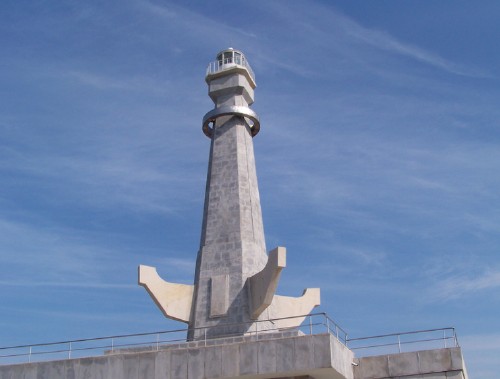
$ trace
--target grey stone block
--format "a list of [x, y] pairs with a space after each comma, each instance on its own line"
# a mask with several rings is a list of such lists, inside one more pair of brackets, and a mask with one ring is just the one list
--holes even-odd
[[[130, 379], [142, 379], [139, 375], [139, 354], [124, 354], [123, 357], [123, 373], [125, 378]], [[91, 377], [88, 378], [91, 379]]]
[[8, 375], [4, 377], [0, 372], [0, 378], [3, 379], [9, 379], [7, 378], [14, 379], [36, 379], [37, 377], [37, 371], [38, 371], [36, 366], [32, 366], [28, 369], [22, 366], [15, 366], [17, 367], [12, 367], [12, 370], [10, 370], [10, 376]]
[[276, 368], [277, 372], [286, 372], [293, 371], [295, 359], [294, 354], [294, 338], [285, 338], [287, 339], [275, 340], [276, 350]]
[[204, 349], [189, 349], [188, 352], [187, 378], [191, 379], [200, 379], [204, 378], [205, 360], [205, 353]]
[[245, 343], [239, 345], [239, 374], [242, 375], [256, 374], [258, 371], [258, 342], [249, 342]]
[[302, 336], [304, 337], [294, 339], [295, 362], [294, 366], [295, 370], [302, 370], [310, 368], [314, 366], [314, 359], [313, 340], [312, 336]]
[[20, 370], [16, 370], [16, 367], [14, 366], [0, 366], [0, 379], [13, 379], [17, 376], [14, 375], [20, 375]]
[[222, 356], [222, 346], [215, 346], [211, 347], [207, 347], [205, 350], [205, 378], [217, 378], [221, 377], [222, 367], [224, 364]]
[[107, 379], [109, 376], [108, 372], [109, 370], [109, 358], [107, 357], [95, 357], [92, 362], [92, 369], [95, 374], [96, 375], [91, 378], [94, 379]]
[[42, 363], [37, 364], [37, 379], [43, 379], [48, 377], [49, 374], [50, 376], [49, 364], [45, 362], [40, 362]]
[[166, 350], [168, 351], [160, 351], [156, 354], [155, 361], [155, 379], [170, 379], [170, 369], [171, 371], [170, 362], [170, 351]]
[[314, 366], [317, 368], [327, 368], [332, 367], [331, 346], [331, 341], [329, 335], [316, 335], [312, 336], [313, 342], [313, 346]]
[[[91, 379], [93, 374], [93, 359], [91, 358], [83, 358], [76, 361], [75, 373], [76, 379]], [[40, 371], [38, 368], [37, 373], [37, 378], [39, 378]]]
[[66, 367], [64, 363], [64, 361], [53, 361], [51, 362], [44, 362], [40, 364], [39, 369], [39, 374], [42, 372], [41, 378], [52, 378], [65, 377], [66, 375]]
[[352, 363], [354, 360], [354, 353], [350, 350], [335, 337], [330, 335], [331, 362], [333, 368], [347, 379], [352, 379], [354, 374], [353, 373], [353, 367]]
[[449, 349], [451, 358], [451, 369], [456, 370], [463, 370], [465, 366], [464, 363], [461, 348], [457, 347], [458, 348], [451, 348]]
[[258, 373], [261, 374], [273, 373], [276, 372], [276, 344], [274, 340], [270, 340], [268, 341], [262, 341], [258, 343]]
[[413, 352], [408, 353], [404, 353], [392, 355], [388, 356], [388, 367], [390, 376], [402, 376], [415, 375], [419, 374], [419, 361], [417, 353]]
[[170, 363], [171, 371], [170, 375], [171, 379], [188, 379], [188, 354], [187, 350], [175, 350], [171, 352], [171, 359]]
[[354, 378], [361, 379], [382, 378], [386, 378], [390, 376], [389, 372], [388, 361], [388, 356], [376, 356], [374, 357], [364, 357], [359, 359], [359, 365], [354, 367]]
[[156, 353], [141, 353], [143, 354], [139, 354], [139, 378], [142, 379], [154, 379], [155, 377], [155, 359]]
[[238, 345], [231, 345], [221, 346], [221, 376], [227, 378], [237, 377], [239, 374], [239, 349]]
[[419, 358], [419, 367], [420, 373], [428, 373], [448, 371], [452, 369], [452, 365], [450, 349], [435, 349], [431, 350], [421, 351], [417, 353]]
[[107, 368], [106, 372], [107, 374], [106, 378], [123, 378], [124, 376], [123, 365], [123, 355], [114, 355], [110, 356], [106, 356], [105, 358], [107, 362]]

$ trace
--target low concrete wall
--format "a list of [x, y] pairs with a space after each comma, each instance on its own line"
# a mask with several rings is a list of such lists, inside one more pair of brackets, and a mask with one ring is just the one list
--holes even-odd
[[403, 377], [409, 379], [415, 378], [422, 379], [444, 379], [448, 378], [459, 379], [467, 379], [466, 371], [461, 350], [460, 348], [445, 348], [439, 349], [414, 352], [359, 358], [355, 359], [356, 366], [354, 368], [354, 379], [376, 379], [399, 378]]
[[330, 334], [306, 335], [275, 339], [269, 339], [211, 346], [193, 347], [165, 347], [155, 352], [122, 352], [96, 357], [5, 366], [0, 366], [0, 379], [159, 379], [177, 379], [234, 378], [238, 377], [255, 378], [288, 377], [310, 375], [319, 378], [353, 379], [352, 361], [353, 353]]

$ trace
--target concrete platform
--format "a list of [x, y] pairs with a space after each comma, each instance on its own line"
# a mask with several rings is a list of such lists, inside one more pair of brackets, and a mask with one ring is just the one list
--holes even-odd
[[354, 379], [385, 379], [390, 378], [397, 379], [401, 378], [410, 379], [444, 379], [448, 378], [459, 379], [466, 379], [468, 378], [461, 350], [459, 347], [454, 347], [413, 352], [357, 358], [353, 361], [358, 365], [354, 367]]
[[318, 379], [353, 379], [352, 361], [354, 357], [351, 351], [330, 334], [316, 334], [258, 340], [244, 339], [243, 341], [194, 347], [189, 343], [173, 346], [165, 346], [156, 351], [123, 351], [96, 357], [63, 360], [57, 361], [0, 366], [0, 379], [173, 379], [260, 378], [275, 378], [310, 377]]

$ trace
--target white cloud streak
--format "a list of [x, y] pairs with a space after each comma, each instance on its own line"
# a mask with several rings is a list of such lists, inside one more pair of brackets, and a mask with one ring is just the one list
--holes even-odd
[[458, 299], [483, 291], [496, 289], [500, 287], [500, 270], [489, 269], [475, 275], [465, 272], [448, 277], [435, 283], [435, 287], [432, 291], [436, 300], [443, 300]]
[[[280, 2], [271, 4], [266, 4], [266, 10], [270, 9], [277, 17], [293, 26], [293, 29], [283, 29], [289, 34], [293, 30], [302, 32], [293, 35], [299, 39], [305, 39], [313, 46], [310, 52], [299, 52], [308, 56], [310, 65], [315, 65], [314, 56], [321, 62], [322, 56], [336, 56], [334, 62], [329, 61], [323, 72], [329, 72], [336, 62], [340, 62], [344, 60], [356, 60], [356, 63], [376, 71], [380, 70], [378, 60], [373, 60], [372, 54], [365, 48], [359, 48], [359, 43], [374, 48], [382, 52], [386, 52], [408, 58], [431, 66], [451, 74], [477, 78], [491, 78], [491, 75], [481, 70], [456, 63], [444, 58], [437, 54], [403, 41], [399, 40], [388, 32], [366, 27], [331, 7], [309, 2], [306, 11], [300, 5], [287, 2]], [[273, 63], [278, 67], [289, 70], [294, 73], [307, 77], [316, 76], [322, 72], [308, 68], [305, 64], [301, 65], [282, 59], [270, 59], [277, 54], [268, 52], [260, 57], [269, 63]], [[345, 66], [340, 72], [349, 72], [349, 67]], [[321, 46], [321, 50], [316, 53], [314, 47]], [[314, 22], [309, 22], [309, 17], [314, 17]], [[302, 14], [301, 18], [297, 18], [298, 13]], [[332, 50], [336, 54], [331, 54]]]
[[490, 75], [460, 65], [445, 59], [436, 54], [427, 51], [421, 48], [399, 41], [388, 33], [377, 30], [365, 28], [351, 20], [345, 17], [337, 17], [342, 21], [347, 32], [356, 38], [376, 48], [405, 56], [422, 62], [443, 70], [449, 73], [464, 76], [480, 78], [489, 78]]
[[74, 81], [83, 85], [92, 87], [101, 90], [126, 90], [147, 92], [154, 93], [164, 93], [172, 89], [169, 82], [160, 82], [151, 78], [138, 76], [131, 78], [112, 78], [107, 75], [98, 74], [90, 72], [70, 70], [69, 71], [57, 74], [57, 76], [61, 76]]

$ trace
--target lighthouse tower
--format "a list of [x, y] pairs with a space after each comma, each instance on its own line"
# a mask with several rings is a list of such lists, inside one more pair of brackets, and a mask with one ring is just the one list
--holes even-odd
[[[205, 79], [208, 85], [208, 93], [215, 107], [204, 116], [201, 129], [210, 140], [210, 151], [200, 245], [197, 258], [194, 284], [190, 286], [165, 282], [157, 274], [153, 267], [139, 266], [139, 283], [145, 287], [166, 316], [189, 324], [188, 339], [194, 339], [241, 335], [254, 331], [273, 330], [299, 325], [303, 319], [296, 317], [308, 314], [319, 302], [319, 289], [307, 289], [301, 297], [295, 298], [274, 295], [281, 271], [286, 266], [286, 249], [278, 246], [267, 255], [253, 148], [253, 139], [260, 131], [259, 117], [250, 107], [254, 101], [255, 76], [244, 54], [240, 51], [230, 48], [218, 53], [215, 61], [208, 65]], [[277, 320], [286, 317], [295, 317], [291, 319]]]

